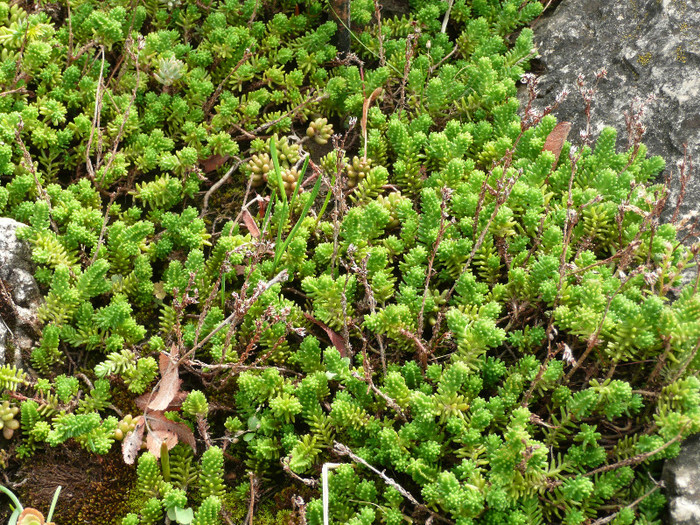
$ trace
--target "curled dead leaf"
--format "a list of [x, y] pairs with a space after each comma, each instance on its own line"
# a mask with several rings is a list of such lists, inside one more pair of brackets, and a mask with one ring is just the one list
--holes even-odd
[[[173, 398], [170, 403], [164, 411], [171, 410], [178, 410], [186, 398], [189, 392], [180, 390]], [[136, 406], [144, 412], [148, 410], [148, 406], [153, 398], [153, 396], [150, 392], [142, 395], [135, 399]]]
[[205, 173], [209, 173], [218, 169], [227, 161], [231, 158], [229, 155], [223, 156], [215, 154], [200, 162]]
[[307, 319], [325, 331], [331, 342], [343, 357], [345, 357], [347, 352], [346, 348], [345, 341], [342, 336], [341, 336], [322, 322], [305, 312], [304, 315]]
[[133, 430], [127, 434], [122, 442], [122, 451], [124, 462], [129, 465], [133, 464], [140, 449], [143, 441], [143, 436], [145, 428], [145, 420], [143, 416], [136, 417], [136, 424]]
[[176, 345], [172, 345], [170, 356], [162, 351], [159, 357], [159, 365], [161, 377], [157, 392], [148, 405], [149, 410], [161, 411], [166, 410], [180, 389], [181, 381], [179, 377], [178, 357], [179, 353]]
[[260, 238], [261, 233], [253, 217], [248, 210], [244, 210], [242, 214], [242, 219], [246, 227], [252, 236], [256, 238]]
[[146, 416], [149, 428], [151, 432], [162, 431], [166, 431], [174, 433], [177, 437], [178, 441], [188, 444], [193, 450], [196, 450], [196, 443], [193, 431], [185, 424], [171, 421], [165, 417], [164, 413], [160, 412], [149, 412]]

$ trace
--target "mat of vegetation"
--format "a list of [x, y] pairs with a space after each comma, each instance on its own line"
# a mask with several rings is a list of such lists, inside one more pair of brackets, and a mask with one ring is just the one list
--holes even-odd
[[517, 84], [536, 85], [525, 72], [535, 53], [528, 25], [544, 8], [531, 0], [412, 0], [405, 6], [362, 0], [324, 2], [317, 0], [77, 0], [54, 3], [0, 3], [0, 214], [27, 224], [18, 234], [30, 244], [45, 302], [38, 312], [37, 343], [23, 370], [0, 366], [0, 465], [5, 483], [40, 513], [23, 513], [20, 524], [42, 523], [57, 485], [64, 486], [51, 520], [58, 524], [323, 523], [325, 496], [331, 524], [658, 524], [666, 503], [658, 481], [660, 460], [677, 455], [682, 439], [700, 429], [700, 300], [697, 280], [681, 289], [680, 272], [697, 263], [698, 248], [683, 245], [688, 225], [659, 223], [669, 192], [654, 180], [665, 167], [662, 158], [648, 158], [633, 114], [629, 150], [616, 151], [616, 130], [605, 128], [595, 144], [567, 141], [567, 127], [548, 112], [518, 111]]

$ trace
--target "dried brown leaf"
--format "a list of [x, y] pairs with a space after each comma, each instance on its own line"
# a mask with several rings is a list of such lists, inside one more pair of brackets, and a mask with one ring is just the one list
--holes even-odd
[[178, 436], [173, 432], [166, 430], [154, 430], [148, 433], [146, 440], [148, 451], [152, 453], [156, 458], [160, 458], [163, 443], [165, 443], [169, 451], [178, 444]]
[[559, 159], [563, 145], [567, 138], [572, 126], [571, 122], [563, 121], [564, 122], [559, 122], [547, 137], [543, 150], [552, 152], [555, 157], [555, 167]]
[[141, 449], [145, 427], [145, 421], [142, 415], [136, 418], [136, 424], [133, 430], [127, 434], [122, 442], [122, 452], [125, 463], [130, 465], [133, 464], [140, 449]]
[[171, 421], [161, 412], [152, 412], [147, 414], [148, 425], [151, 431], [167, 431], [176, 434], [179, 440], [191, 446], [196, 451], [196, 445], [194, 433], [186, 424]]
[[[179, 390], [167, 407], [164, 411], [171, 410], [178, 410], [188, 395], [188, 391]], [[152, 393], [147, 393], [142, 395], [135, 399], [135, 403], [138, 408], [145, 412], [148, 410], [148, 406], [150, 402], [154, 397]]]
[[179, 391], [181, 380], [179, 379], [178, 354], [177, 345], [172, 345], [170, 356], [162, 351], [159, 358], [159, 365], [161, 377], [157, 393], [148, 405], [148, 409], [158, 411], [166, 410]]
[[361, 122], [361, 127], [365, 145], [365, 149], [364, 156], [366, 160], [367, 154], [367, 126], [368, 114], [369, 108], [373, 101], [382, 94], [384, 88], [378, 87], [373, 91], [369, 97], [364, 100], [363, 107], [363, 112]]
[[327, 325], [305, 312], [304, 315], [307, 319], [318, 326], [323, 329], [335, 347], [344, 358], [346, 355], [346, 349], [345, 342], [342, 336], [341, 336], [330, 328]]
[[200, 162], [205, 173], [209, 173], [216, 170], [221, 167], [224, 163], [230, 159], [230, 155], [223, 156], [215, 154]]
[[256, 238], [260, 238], [261, 233], [253, 217], [248, 210], [244, 210], [242, 214], [242, 219], [245, 225], [252, 236]]

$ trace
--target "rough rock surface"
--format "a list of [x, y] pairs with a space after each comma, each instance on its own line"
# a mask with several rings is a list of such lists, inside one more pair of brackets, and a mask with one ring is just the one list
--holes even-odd
[[[700, 208], [700, 2], [687, 0], [555, 0], [556, 7], [547, 11], [534, 25], [535, 40], [540, 56], [533, 65], [533, 73], [537, 74], [539, 95], [534, 105], [537, 109], [552, 105], [559, 93], [566, 89], [570, 93], [553, 114], [560, 120], [573, 123], [569, 140], [580, 143], [580, 133], [586, 130], [585, 104], [577, 88], [577, 80], [581, 74], [588, 88], [594, 86], [596, 74], [604, 68], [608, 75], [599, 81], [591, 111], [591, 140], [595, 139], [604, 125], [618, 129], [618, 147], [627, 148], [629, 135], [625, 114], [638, 110], [640, 101], [646, 105], [642, 122], [648, 129], [643, 139], [651, 155], [661, 155], [666, 161], [665, 175], [672, 175], [671, 194], [664, 217], [667, 221], [673, 214], [679, 191], [679, 164], [685, 158], [683, 145], [687, 143], [687, 153], [697, 167], [695, 179], [688, 184], [679, 218], [697, 219]], [[669, 502], [669, 525], [700, 525], [700, 434], [684, 442], [681, 456], [665, 463], [664, 474]], [[521, 101], [527, 100], [527, 89], [521, 89]], [[693, 272], [686, 272], [686, 282], [694, 277]]]
[[[666, 161], [666, 171], [674, 177], [673, 192], [667, 206], [667, 217], [672, 214], [679, 188], [677, 163], [684, 158], [683, 144], [687, 144], [688, 153], [695, 156], [696, 164], [700, 169], [700, 2], [688, 0], [563, 0], [542, 15], [533, 27], [540, 58], [535, 62], [533, 72], [538, 75], [540, 96], [534, 106], [541, 107], [552, 104], [562, 89], [568, 89], [569, 95], [554, 113], [558, 119], [573, 122], [569, 139], [577, 142], [586, 122], [583, 100], [577, 90], [577, 78], [581, 73], [589, 87], [595, 83], [595, 74], [603, 68], [607, 69], [607, 78], [600, 81], [592, 108], [591, 131], [595, 139], [604, 125], [618, 129], [618, 146], [627, 147], [627, 130], [625, 112], [630, 112], [634, 100], [648, 101], [643, 122], [648, 128], [643, 140], [652, 155], [661, 155]], [[687, 188], [682, 217], [700, 211], [700, 184], [696, 181]], [[527, 95], [523, 89], [521, 99]]]
[[700, 521], [700, 435], [696, 435], [685, 442], [682, 447], [681, 454], [677, 457], [666, 462], [664, 467], [663, 478], [666, 485], [667, 497], [669, 497], [669, 523], [676, 525], [697, 525]]
[[33, 276], [33, 269], [30, 247], [24, 242], [17, 239], [14, 231], [23, 224], [7, 218], [0, 218], [0, 365], [6, 363], [21, 366], [21, 351], [29, 349], [37, 338], [36, 328], [36, 311], [41, 301], [41, 295]]

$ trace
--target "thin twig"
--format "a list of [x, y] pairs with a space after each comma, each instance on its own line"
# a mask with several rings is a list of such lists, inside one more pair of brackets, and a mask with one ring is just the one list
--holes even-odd
[[[383, 399], [384, 399], [388, 406], [392, 408], [397, 414], [402, 421], [406, 422], [407, 419], [404, 413], [396, 401], [383, 392], [378, 388], [377, 388], [371, 380], [368, 384], [369, 388], [377, 395]], [[364, 382], [368, 382], [361, 375], [353, 371], [352, 376], [363, 381]]]
[[276, 284], [284, 282], [288, 279], [288, 274], [287, 270], [282, 270], [273, 278], [265, 283], [259, 283], [255, 291], [250, 298], [244, 301], [223, 321], [196, 345], [182, 356], [179, 360], [184, 360], [201, 348], [215, 335], [225, 327], [230, 324], [232, 325], [245, 315], [250, 308], [262, 294]]
[[374, 0], [375, 15], [377, 22], [377, 38], [379, 50], [379, 64], [381, 68], [386, 65], [385, 54], [383, 44], [384, 38], [383, 38], [381, 18], [381, 6], [378, 0]]
[[610, 522], [624, 509], [632, 509], [652, 494], [661, 488], [665, 487], [663, 481], [657, 483], [656, 486], [626, 506], [621, 508], [620, 510], [607, 517], [598, 519], [590, 525], [604, 525]]
[[23, 158], [26, 168], [30, 171], [33, 176], [39, 196], [46, 201], [49, 212], [49, 219], [53, 230], [58, 234], [59, 230], [58, 227], [53, 218], [51, 200], [48, 194], [44, 189], [40, 181], [34, 164], [21, 136], [21, 132], [24, 128], [24, 124], [20, 117], [20, 121], [15, 133], [16, 139], [23, 153]]
[[296, 480], [314, 489], [318, 484], [318, 480], [310, 478], [303, 478], [297, 474], [292, 471], [290, 467], [290, 457], [288, 456], [281, 459], [280, 462], [282, 466], [283, 471]]
[[95, 171], [90, 156], [90, 152], [95, 131], [99, 124], [99, 118], [102, 105], [102, 97], [100, 94], [103, 78], [105, 59], [105, 53], [104, 46], [100, 46], [101, 55], [102, 55], [100, 71], [95, 97], [95, 106], [92, 125], [86, 149], [86, 163], [88, 174], [92, 180], [92, 181], [96, 183]]
[[208, 204], [210, 199], [214, 192], [218, 190], [231, 176], [240, 166], [244, 161], [240, 159], [238, 159], [223, 176], [205, 193], [202, 207], [202, 211], [199, 217], [203, 217], [206, 213], [208, 208]]
[[94, 250], [93, 256], [91, 261], [91, 265], [94, 264], [98, 256], [100, 248], [104, 239], [104, 235], [106, 231], [107, 224], [112, 204], [113, 204], [116, 198], [116, 193], [111, 193], [109, 202], [106, 207], [97, 244]]
[[25, 88], [17, 88], [15, 89], [11, 89], [11, 90], [0, 93], [0, 97], [4, 97], [8, 95], [19, 93], [20, 94], [30, 94], [34, 93], [30, 91]]
[[219, 84], [212, 95], [205, 103], [202, 108], [203, 113], [206, 117], [223, 90], [225, 84], [229, 79], [252, 55], [250, 49], [246, 49], [242, 57], [239, 61]]
[[72, 20], [72, 16], [70, 4], [70, 0], [66, 0], [67, 10], [68, 37], [68, 62], [70, 63], [73, 51], [73, 41]]
[[436, 520], [445, 523], [453, 525], [453, 521], [443, 517], [433, 511], [426, 506], [420, 503], [413, 495], [400, 485], [396, 481], [374, 467], [362, 458], [353, 453], [349, 447], [336, 441], [334, 444], [334, 451], [341, 456], [348, 456], [354, 461], [364, 466], [380, 477], [388, 485], [394, 488], [413, 504], [417, 508], [427, 513]]
[[430, 66], [428, 76], [429, 79], [434, 71], [438, 69], [442, 64], [448, 60], [457, 52], [459, 48], [459, 44], [456, 44], [450, 53], [449, 53], [444, 57], [436, 64], [432, 66]]
[[424, 325], [424, 311], [427, 298], [430, 288], [430, 284], [434, 271], [433, 267], [436, 256], [446, 230], [446, 224], [449, 216], [447, 210], [447, 204], [451, 198], [452, 193], [450, 189], [446, 187], [442, 189], [442, 197], [440, 211], [441, 213], [440, 224], [436, 239], [432, 246], [428, 264], [428, 268], [425, 281], [421, 306], [418, 317], [418, 323], [417, 334], [419, 338], [422, 338]]
[[402, 328], [398, 331], [402, 335], [413, 341], [419, 351], [419, 357], [421, 365], [424, 370], [427, 366], [427, 360], [429, 352], [423, 343], [417, 335], [408, 330]]
[[253, 525], [253, 518], [254, 514], [255, 502], [257, 487], [257, 480], [254, 473], [251, 471], [249, 472], [250, 486], [250, 499], [249, 503], [248, 514], [243, 524]]
[[[672, 439], [654, 450], [636, 455], [627, 459], [595, 469], [584, 474], [585, 477], [590, 477], [623, 467], [637, 465], [645, 461], [649, 458], [657, 454], [683, 438], [683, 431], [686, 429], [687, 425], [681, 429], [681, 432]], [[565, 482], [561, 480], [555, 480], [548, 484], [549, 489], [556, 488]], [[575, 475], [570, 476], [575, 478]]]
[[81, 47], [78, 51], [74, 56], [69, 56], [69, 65], [76, 61], [79, 58], [86, 52], [91, 48], [97, 44], [97, 42], [92, 40], [91, 40]]
[[[145, 41], [142, 37], [138, 39], [137, 48], [137, 52], [135, 57], [128, 48], [133, 41], [130, 36], [125, 43], [125, 48], [130, 57], [134, 60], [136, 72], [136, 80], [131, 97], [123, 116], [117, 135], [116, 135], [110, 157], [104, 168], [102, 179], [100, 182], [100, 186], [117, 156], [117, 150], [122, 138], [130, 112], [135, 102], [137, 95], [140, 82], [141, 71], [139, 65], [140, 52], [145, 46]], [[98, 160], [98, 168], [99, 166], [99, 158]]]
[[294, 114], [305, 106], [310, 104], [319, 102], [329, 97], [329, 93], [325, 93], [314, 98], [311, 98], [299, 104], [295, 107], [283, 115], [276, 119], [272, 121], [266, 123], [254, 129], [251, 133], [255, 135], [277, 124], [286, 118]]

